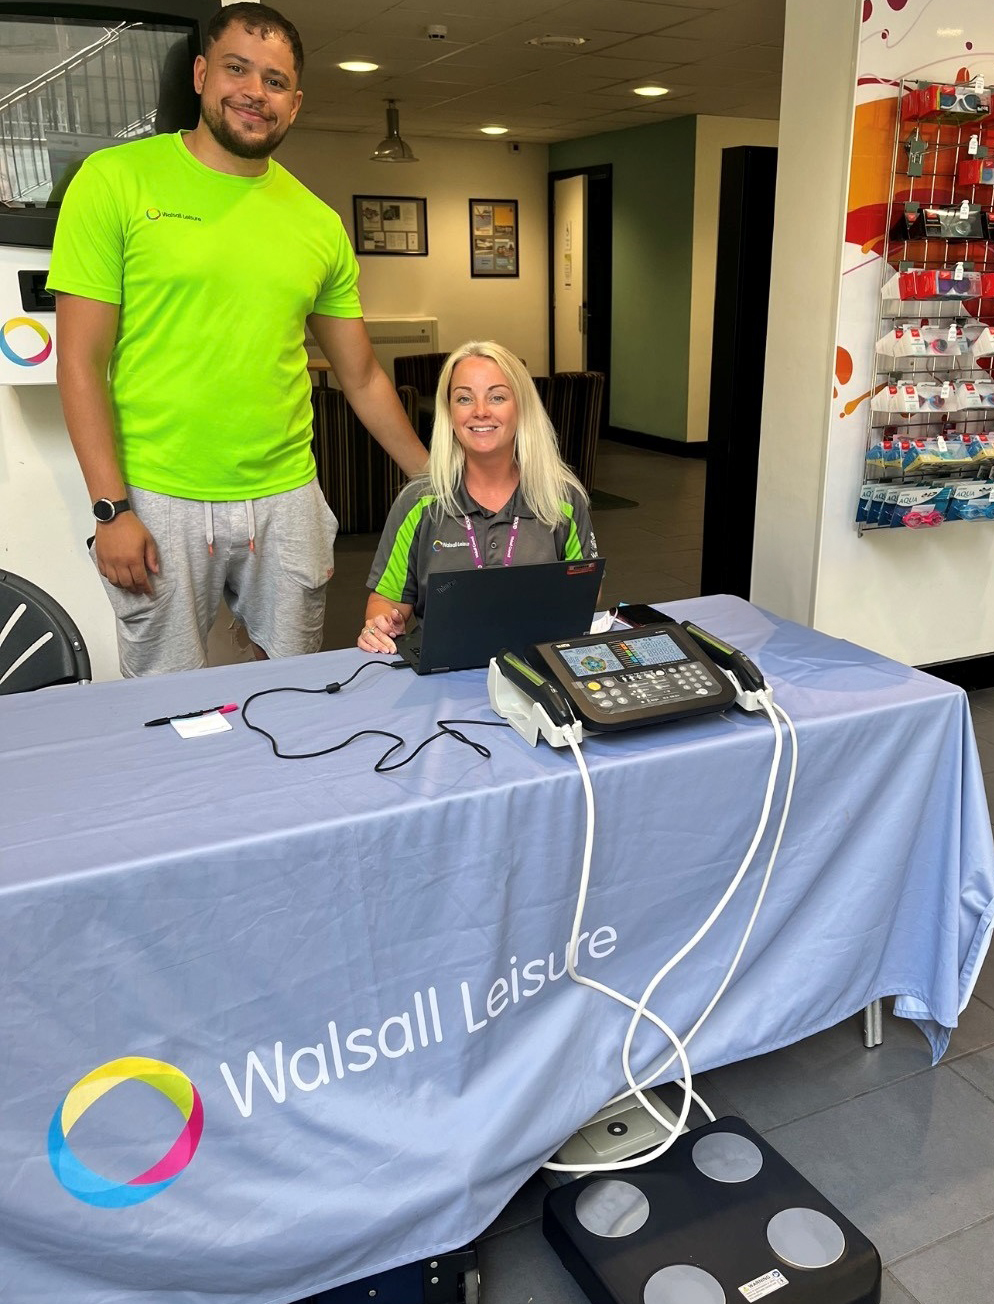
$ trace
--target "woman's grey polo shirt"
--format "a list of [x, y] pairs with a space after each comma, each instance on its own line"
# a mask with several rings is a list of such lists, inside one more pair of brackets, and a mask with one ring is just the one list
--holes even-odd
[[[425, 582], [429, 572], [472, 569], [473, 561], [464, 519], [440, 514], [427, 481], [423, 478], [406, 485], [396, 499], [385, 525], [366, 585], [388, 600], [412, 604], [417, 618], [423, 615]], [[596, 544], [586, 503], [574, 490], [562, 504], [562, 522], [552, 531], [527, 507], [519, 486], [508, 503], [496, 513], [483, 508], [467, 495], [461, 483], [456, 490], [456, 501], [470, 519], [485, 566], [502, 566], [514, 517], [519, 517], [519, 529], [513, 556], [514, 566], [559, 561], [597, 558]]]

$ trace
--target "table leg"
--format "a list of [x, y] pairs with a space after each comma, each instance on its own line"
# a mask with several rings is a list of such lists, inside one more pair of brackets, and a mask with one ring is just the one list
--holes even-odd
[[863, 1013], [863, 1035], [865, 1048], [872, 1048], [881, 1044], [883, 1040], [882, 1001], [878, 998], [865, 1007]]

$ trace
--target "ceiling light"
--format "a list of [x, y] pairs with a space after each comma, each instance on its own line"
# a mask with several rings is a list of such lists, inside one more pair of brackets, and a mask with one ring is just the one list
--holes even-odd
[[668, 88], [664, 88], [656, 85], [647, 85], [634, 88], [634, 93], [641, 96], [649, 98], [661, 97], [669, 93]]
[[399, 162], [418, 161], [409, 145], [399, 135], [399, 116], [395, 100], [388, 99], [386, 112], [387, 134], [374, 150], [370, 157], [371, 161]]
[[374, 71], [380, 68], [378, 64], [371, 62], [356, 60], [358, 61], [347, 61], [339, 63], [338, 67], [342, 70], [349, 72], [360, 73], [366, 73]]
[[509, 129], [506, 126], [494, 125], [484, 125], [480, 129], [482, 133], [494, 136], [502, 135], [507, 133]]
[[565, 49], [574, 48], [587, 43], [588, 37], [547, 34], [529, 39], [526, 44], [547, 48], [558, 49]]

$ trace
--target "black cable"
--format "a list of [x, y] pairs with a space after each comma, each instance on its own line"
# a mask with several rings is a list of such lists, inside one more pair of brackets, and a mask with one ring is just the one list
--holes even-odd
[[334, 694], [349, 684], [364, 670], [376, 666], [395, 669], [408, 667], [405, 661], [370, 661], [363, 664], [347, 680], [330, 683], [321, 688], [302, 688], [286, 686], [262, 690], [249, 696], [242, 705], [242, 721], [249, 730], [260, 734], [268, 740], [275, 756], [280, 759], [312, 759], [340, 751], [362, 736], [377, 736], [394, 740], [373, 767], [374, 773], [389, 773], [402, 767], [414, 759], [421, 750], [437, 739], [447, 735], [470, 747], [486, 760], [493, 754], [484, 745], [469, 738], [459, 730], [449, 727], [456, 725], [479, 725], [489, 727], [511, 727], [504, 721], [458, 720], [437, 720], [438, 732], [423, 740], [408, 757], [393, 764], [385, 764], [399, 749], [407, 745], [405, 739], [390, 731], [375, 729], [360, 730], [342, 742], [319, 750], [305, 753], [288, 753], [281, 751], [275, 738], [266, 730], [248, 719], [247, 711], [250, 704], [260, 698], [278, 693], [291, 692], [306, 694]]

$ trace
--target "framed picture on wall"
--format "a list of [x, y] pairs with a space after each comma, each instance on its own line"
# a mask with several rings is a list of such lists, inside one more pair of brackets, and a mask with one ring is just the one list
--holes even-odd
[[426, 209], [426, 197], [365, 196], [353, 195], [355, 246], [356, 255], [426, 256], [428, 252]]
[[471, 276], [476, 277], [517, 277], [519, 273], [518, 200], [469, 199], [471, 263]]

